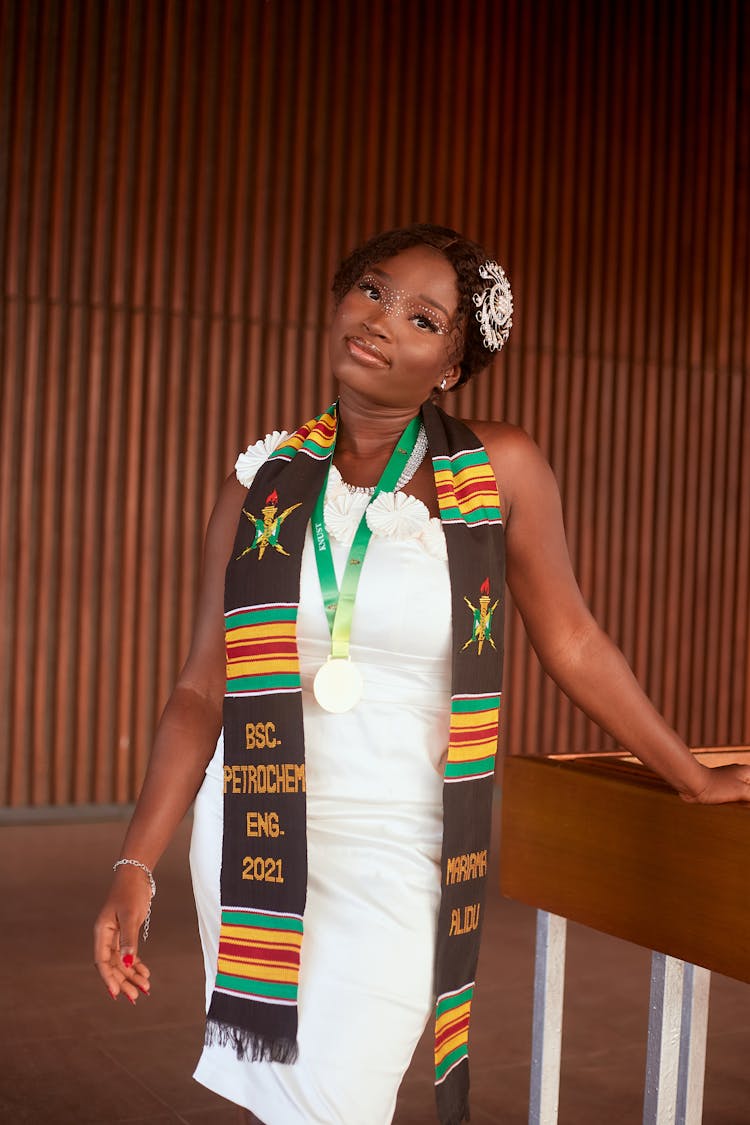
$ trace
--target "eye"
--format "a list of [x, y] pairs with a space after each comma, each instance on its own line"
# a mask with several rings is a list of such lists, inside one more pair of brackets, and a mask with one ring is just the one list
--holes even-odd
[[370, 299], [374, 301], [379, 301], [381, 296], [379, 287], [370, 279], [364, 277], [358, 284], [358, 288]]
[[442, 331], [440, 327], [436, 323], [423, 313], [413, 315], [412, 319], [413, 323], [420, 329], [424, 331], [428, 331], [437, 334]]

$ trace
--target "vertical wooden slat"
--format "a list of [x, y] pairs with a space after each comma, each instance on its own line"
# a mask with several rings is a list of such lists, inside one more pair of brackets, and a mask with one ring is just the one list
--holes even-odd
[[[424, 219], [461, 227], [507, 265], [517, 299], [511, 344], [492, 370], [456, 396], [455, 412], [521, 423], [537, 438], [561, 481], [572, 555], [586, 597], [670, 721], [692, 742], [749, 741], [750, 504], [750, 80], [747, 5], [685, 3], [489, 0], [386, 0], [375, 9], [338, 0], [190, 0], [186, 3], [0, 0], [0, 527], [3, 538], [0, 595], [0, 799], [13, 805], [125, 801], [138, 789], [155, 720], [186, 650], [198, 581], [203, 529], [216, 492], [240, 448], [274, 427], [291, 426], [334, 396], [325, 343], [330, 277], [341, 254], [379, 228]], [[597, 748], [610, 744], [544, 677], [514, 614], [509, 614], [505, 741], [512, 753]]]

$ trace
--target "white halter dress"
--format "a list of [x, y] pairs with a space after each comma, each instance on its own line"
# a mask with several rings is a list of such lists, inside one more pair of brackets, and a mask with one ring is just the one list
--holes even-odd
[[[443, 770], [449, 734], [451, 610], [447, 556], [442, 528], [419, 500], [400, 492], [380, 495], [370, 507], [367, 518], [373, 531], [358, 590], [351, 637], [351, 655], [364, 676], [364, 696], [352, 711], [337, 716], [323, 711], [312, 696], [312, 680], [331, 648], [309, 528], [302, 558], [298, 640], [301, 669], [306, 754], [308, 879], [299, 988], [299, 1057], [295, 1065], [239, 1061], [230, 1047], [205, 1047], [194, 1075], [199, 1082], [257, 1115], [265, 1125], [387, 1125], [392, 1119], [399, 1085], [433, 1007], [433, 964], [440, 885]], [[206, 973], [207, 1005], [211, 994], [217, 964], [223, 807], [222, 788], [223, 748], [221, 738], [196, 801], [190, 859]], [[349, 492], [332, 466], [324, 509], [337, 575], [341, 576], [355, 530], [369, 497]], [[248, 486], [256, 470], [284, 435], [276, 433], [248, 450], [238, 461], [238, 477]]]

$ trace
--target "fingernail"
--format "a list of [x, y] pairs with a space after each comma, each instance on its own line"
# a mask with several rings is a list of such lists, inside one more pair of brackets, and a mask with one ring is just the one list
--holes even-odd
[[123, 955], [122, 960], [123, 964], [128, 968], [132, 967], [134, 961], [134, 957], [132, 953], [127, 953]]
[[108, 990], [110, 995], [113, 1000], [117, 1000], [117, 995], [114, 991], [110, 990]]
[[135, 1005], [136, 1003], [136, 999], [131, 997], [128, 997], [129, 1000], [132, 1005]]
[[138, 987], [140, 992], [145, 996], [149, 996], [149, 991], [139, 985], [135, 986]]

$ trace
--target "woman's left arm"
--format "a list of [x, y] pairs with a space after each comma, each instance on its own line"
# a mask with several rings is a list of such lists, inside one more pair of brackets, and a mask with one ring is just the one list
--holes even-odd
[[595, 621], [582, 598], [572, 568], [566, 543], [559, 492], [552, 470], [533, 441], [522, 431], [510, 426], [475, 427], [485, 444], [501, 489], [505, 518], [507, 581], [530, 640], [545, 670], [577, 706], [615, 738], [618, 743], [667, 780], [686, 801], [705, 803], [750, 801], [750, 767], [739, 765], [709, 768], [701, 764], [658, 712], [640, 687], [621, 652]]

